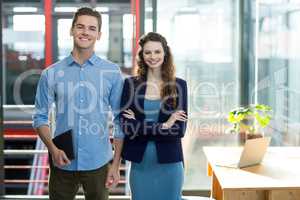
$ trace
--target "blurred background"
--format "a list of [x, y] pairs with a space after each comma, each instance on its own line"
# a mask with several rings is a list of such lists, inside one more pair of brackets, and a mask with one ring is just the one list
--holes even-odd
[[[188, 129], [184, 138], [185, 170], [184, 194], [207, 195], [209, 191], [211, 182], [206, 173], [206, 161], [202, 150], [202, 146], [230, 146], [239, 144], [238, 135], [226, 134], [230, 125], [227, 121], [228, 112], [237, 106], [258, 103], [270, 105], [273, 109], [273, 118], [270, 126], [265, 130], [265, 134], [272, 136], [272, 146], [300, 146], [300, 84], [298, 76], [300, 72], [300, 0], [147, 0], [1, 0], [1, 50], [1, 105], [0, 165], [0, 177], [3, 182], [0, 186], [0, 195], [47, 195], [48, 171], [47, 155], [45, 148], [32, 129], [31, 122], [36, 87], [42, 69], [67, 56], [72, 49], [72, 39], [69, 35], [73, 13], [81, 6], [91, 6], [103, 14], [102, 38], [96, 45], [96, 55], [112, 61], [118, 64], [125, 76], [131, 75], [133, 71], [138, 38], [145, 33], [152, 31], [160, 33], [166, 37], [174, 55], [177, 76], [188, 81], [189, 97], [189, 118]], [[111, 195], [129, 195], [127, 176], [128, 163], [122, 162], [122, 180], [118, 187], [111, 191]]]

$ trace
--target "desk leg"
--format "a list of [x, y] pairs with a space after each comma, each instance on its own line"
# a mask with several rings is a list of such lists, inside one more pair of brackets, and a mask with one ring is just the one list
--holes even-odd
[[207, 162], [207, 174], [208, 176], [212, 176], [213, 172], [212, 167], [209, 162], [208, 164]]
[[216, 199], [217, 200], [223, 200], [223, 192], [219, 182], [214, 172], [212, 174], [212, 197]]
[[268, 196], [267, 200], [300, 200], [300, 190], [271, 190], [273, 191], [268, 191], [268, 195], [266, 196]]

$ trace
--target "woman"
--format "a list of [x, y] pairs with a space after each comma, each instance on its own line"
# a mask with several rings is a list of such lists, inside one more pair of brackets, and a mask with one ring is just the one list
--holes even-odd
[[121, 101], [121, 107], [122, 111], [120, 117], [121, 126], [125, 135], [122, 155], [124, 159], [131, 161], [130, 176], [129, 181], [133, 200], [180, 200], [183, 181], [183, 157], [181, 139], [184, 135], [186, 129], [187, 113], [187, 86], [185, 81], [175, 77], [175, 69], [171, 52], [164, 37], [157, 33], [150, 32], [139, 40], [140, 50], [138, 56], [138, 65], [137, 76], [126, 79], [124, 84]]

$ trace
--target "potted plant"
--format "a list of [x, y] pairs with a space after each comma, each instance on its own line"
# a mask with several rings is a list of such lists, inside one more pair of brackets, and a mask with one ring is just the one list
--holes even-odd
[[251, 139], [256, 138], [263, 137], [263, 131], [262, 129], [264, 128], [270, 123], [272, 110], [270, 106], [262, 104], [252, 104], [250, 105], [236, 108], [229, 112], [228, 120], [232, 125], [233, 123], [233, 127], [230, 132], [237, 133], [239, 133], [242, 141], [244, 141], [247, 139]]

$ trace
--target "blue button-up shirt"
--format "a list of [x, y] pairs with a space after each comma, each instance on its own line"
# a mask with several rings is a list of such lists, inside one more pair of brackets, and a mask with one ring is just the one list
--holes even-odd
[[43, 71], [38, 85], [35, 102], [35, 113], [33, 116], [33, 127], [36, 128], [45, 125], [49, 125], [49, 112], [53, 106], [55, 113], [55, 126], [54, 137], [68, 130], [73, 129], [73, 140], [75, 159], [71, 161], [71, 164], [61, 168], [67, 170], [90, 170], [98, 168], [105, 164], [113, 158], [112, 147], [109, 138], [110, 125], [109, 121], [111, 116], [113, 117], [114, 127], [113, 131], [114, 138], [118, 138], [122, 139], [124, 135], [119, 126], [118, 114], [119, 114], [120, 99], [123, 86], [123, 79], [119, 68], [117, 65], [102, 59], [93, 54], [85, 63], [81, 65], [77, 63], [71, 55], [47, 68]]

